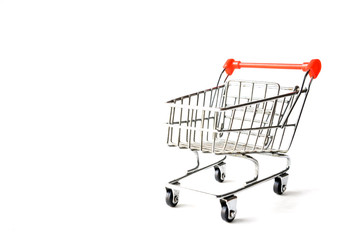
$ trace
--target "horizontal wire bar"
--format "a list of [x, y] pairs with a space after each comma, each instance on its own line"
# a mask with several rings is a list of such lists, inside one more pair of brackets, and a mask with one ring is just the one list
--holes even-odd
[[[227, 132], [234, 132], [249, 131], [262, 130], [271, 129], [282, 128], [282, 125], [272, 126], [257, 127], [251, 128], [231, 129], [220, 130], [218, 129], [208, 128], [210, 129], [198, 127], [194, 127], [183, 125], [174, 125], [170, 123], [166, 123], [167, 126], [178, 129], [179, 128], [192, 130], [197, 131], [214, 132], [218, 133]], [[295, 124], [288, 124], [283, 127], [294, 127], [297, 125]]]
[[229, 110], [246, 106], [254, 104], [257, 104], [268, 101], [276, 100], [276, 99], [288, 97], [294, 95], [298, 93], [298, 91], [294, 91], [294, 92], [284, 94], [272, 97], [267, 98], [260, 100], [253, 101], [246, 103], [235, 105], [227, 107], [220, 108], [221, 111], [228, 110]]
[[244, 143], [239, 143], [234, 151], [234, 144], [232, 141], [228, 141], [226, 149], [223, 149], [223, 144], [226, 142], [224, 141], [221, 142], [216, 144], [214, 151], [213, 152], [212, 143], [208, 142], [204, 142], [201, 148], [201, 146], [200, 142], [194, 142], [191, 144], [191, 148], [188, 148], [188, 147], [187, 143], [182, 142], [178, 145], [174, 143], [170, 143], [167, 145], [172, 146], [178, 146], [179, 148], [186, 149], [197, 150], [199, 151], [212, 153], [219, 154], [226, 154], [243, 153], [248, 152], [246, 153], [257, 152], [274, 152], [283, 151], [279, 149], [273, 149], [269, 148], [267, 149], [263, 149], [261, 145], [257, 145], [254, 149], [254, 144], [248, 144], [247, 143], [246, 148]]
[[[277, 125], [279, 126], [272, 126], [262, 127], [250, 128], [234, 129], [222, 130], [218, 130], [218, 132], [233, 132], [248, 131], [263, 130], [267, 129], [271, 129], [282, 128], [282, 125]], [[295, 124], [288, 124], [283, 127], [294, 127], [297, 125]]]
[[194, 96], [206, 93], [206, 92], [210, 92], [214, 90], [223, 88], [226, 85], [221, 85], [216, 87], [215, 87], [201, 91], [186, 95], [167, 101], [166, 103], [171, 103], [184, 99]]

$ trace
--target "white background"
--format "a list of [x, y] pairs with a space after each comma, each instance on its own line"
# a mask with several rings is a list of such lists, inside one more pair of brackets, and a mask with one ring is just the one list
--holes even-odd
[[[272, 239], [283, 237], [294, 239], [315, 238], [358, 239], [359, 198], [358, 193], [359, 149], [358, 108], [360, 38], [358, 32], [360, 19], [356, 1], [104, 1], [0, 1], [0, 239], [215, 239], [223, 238]], [[164, 204], [165, 182], [182, 174], [193, 165], [194, 156], [188, 151], [166, 147], [167, 100], [213, 86], [227, 58], [250, 62], [271, 62], [300, 63], [315, 58], [321, 59], [323, 67], [319, 77], [314, 81], [293, 146], [289, 153], [292, 158], [292, 165], [287, 193], [280, 197], [272, 192], [272, 182], [268, 182], [238, 195], [238, 218], [230, 225], [221, 220], [219, 200], [188, 192], [181, 192], [179, 206], [173, 209]], [[257, 74], [257, 80], [266, 80], [267, 74], [276, 80], [277, 70], [241, 70], [237, 74]], [[206, 185], [219, 187], [211, 170], [204, 174]], [[237, 160], [228, 162], [229, 178], [232, 172], [236, 175]], [[251, 165], [246, 165], [245, 173], [253, 172]]]

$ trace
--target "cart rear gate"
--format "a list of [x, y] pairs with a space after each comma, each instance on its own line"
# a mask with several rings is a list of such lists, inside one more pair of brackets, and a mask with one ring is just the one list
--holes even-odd
[[[301, 64], [244, 63], [230, 59], [226, 62], [215, 87], [177, 98], [167, 102], [170, 108], [170, 112], [168, 120], [168, 127], [167, 142], [169, 146], [176, 146], [182, 149], [189, 149], [195, 152], [197, 159], [197, 166], [187, 171], [185, 175], [169, 182], [166, 187], [166, 203], [173, 208], [177, 205], [179, 197], [179, 190], [188, 188], [181, 187], [180, 180], [207, 168], [214, 167], [215, 171], [215, 179], [221, 183], [225, 178], [225, 163], [226, 155], [245, 158], [252, 161], [255, 165], [255, 176], [241, 187], [230, 192], [219, 194], [206, 193], [220, 199], [221, 207], [221, 216], [225, 221], [230, 222], [234, 220], [236, 213], [236, 193], [265, 181], [275, 179], [274, 192], [281, 195], [286, 189], [290, 164], [290, 159], [286, 154], [293, 141], [312, 81], [317, 77], [321, 69], [321, 62], [317, 59]], [[277, 83], [252, 81], [228, 80], [228, 78], [235, 70], [242, 68], [262, 68], [285, 69], [297, 69], [305, 72], [301, 86], [287, 87], [281, 86]], [[281, 171], [260, 179], [258, 178], [259, 162], [251, 155], [256, 153], [286, 159], [286, 168]], [[221, 160], [200, 168], [199, 151], [206, 153], [213, 153], [219, 155], [224, 155]], [[226, 72], [223, 85], [218, 85]]]

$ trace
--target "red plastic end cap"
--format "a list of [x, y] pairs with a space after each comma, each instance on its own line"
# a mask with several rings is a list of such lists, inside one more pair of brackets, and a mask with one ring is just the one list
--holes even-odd
[[224, 65], [223, 67], [228, 75], [232, 75], [235, 69], [239, 69], [240, 67], [240, 61], [236, 61], [233, 59], [228, 59]]
[[311, 60], [308, 64], [307, 62], [307, 67], [303, 70], [305, 71], [309, 71], [310, 78], [311, 77], [315, 79], [316, 79], [321, 70], [321, 61], [318, 59], [315, 59]]

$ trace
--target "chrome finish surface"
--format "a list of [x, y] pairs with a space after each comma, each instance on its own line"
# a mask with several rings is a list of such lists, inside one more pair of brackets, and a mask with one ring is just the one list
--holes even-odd
[[[196, 151], [208, 152], [218, 154], [234, 154], [259, 153], [263, 152], [270, 153], [278, 152], [285, 153], [289, 150], [310, 88], [311, 78], [308, 88], [304, 88], [308, 74], [305, 74], [301, 87], [282, 87], [276, 83], [252, 81], [228, 80], [225, 84], [170, 100], [168, 104], [170, 108], [170, 113], [167, 124], [168, 128], [167, 142], [169, 146], [175, 146]], [[299, 111], [297, 105], [301, 107]]]
[[200, 164], [199, 155], [197, 151], [194, 151], [194, 152], [196, 156], [197, 161], [197, 165], [193, 168], [188, 170], [188, 174], [189, 173], [197, 169], [198, 169], [198, 168]]
[[252, 181], [245, 183], [245, 185], [239, 188], [232, 191], [226, 193], [220, 194], [215, 195], [215, 197], [220, 198], [222, 198], [233, 195], [239, 192], [249, 188], [260, 183], [262, 183], [270, 180], [273, 179], [278, 176], [287, 172], [290, 168], [290, 160], [289, 156], [282, 154], [275, 154], [271, 156], [282, 158], [286, 158], [286, 168], [279, 172], [263, 178], [259, 179], [255, 181]]
[[255, 164], [255, 177], [251, 180], [244, 183], [238, 188], [232, 191], [219, 194], [215, 193], [212, 193], [195, 189], [188, 187], [182, 186], [179, 184], [181, 180], [188, 177], [194, 173], [208, 168], [214, 166], [220, 165], [224, 161], [226, 157], [220, 160], [219, 161], [198, 169], [193, 172], [188, 173], [183, 176], [173, 180], [169, 182], [166, 186], [167, 188], [179, 190], [183, 189], [197, 192], [205, 194], [210, 195], [217, 198], [224, 198], [235, 194], [239, 192], [249, 188], [260, 183], [266, 182], [279, 176], [287, 172], [290, 168], [291, 161], [289, 156], [284, 154], [275, 153], [273, 154], [262, 154], [260, 155], [268, 156], [276, 158], [286, 158], [286, 165], [284, 169], [274, 174], [258, 179], [259, 168], [259, 164], [257, 160], [253, 157], [249, 155], [231, 155], [237, 157], [242, 157], [247, 159], [251, 161]]
[[249, 155], [242, 155], [245, 157], [249, 160], [253, 162], [255, 166], [255, 171], [254, 178], [249, 181], [246, 182], [246, 184], [248, 184], [257, 180], [259, 175], [259, 164], [257, 160]]
[[[178, 184], [180, 180], [185, 178], [195, 173], [208, 168], [212, 167], [221, 163], [226, 159], [226, 157], [225, 155], [222, 159], [214, 163], [212, 163], [201, 168], [198, 168], [189, 172], [188, 172], [183, 176], [173, 180], [168, 183], [172, 185], [171, 186], [174, 184]], [[170, 187], [168, 188], [173, 188], [171, 187]], [[170, 186], [169, 184], [168, 186]]]
[[[286, 188], [288, 177], [287, 172], [290, 168], [290, 158], [286, 154], [291, 147], [310, 88], [313, 79], [308, 77], [308, 71], [304, 76], [301, 86], [285, 87], [276, 83], [253, 81], [227, 80], [227, 75], [223, 85], [219, 85], [224, 72], [222, 71], [216, 86], [208, 89], [173, 99], [167, 102], [170, 109], [170, 113], [167, 124], [168, 131], [167, 138], [167, 145], [195, 151], [196, 159], [196, 166], [188, 170], [186, 174], [169, 182], [166, 187], [173, 190], [178, 199], [179, 190], [184, 189], [206, 194], [219, 199], [223, 207], [225, 204], [228, 208], [229, 220], [236, 215], [236, 194], [255, 185], [274, 179], [280, 179], [282, 187]], [[249, 159], [254, 165], [254, 177], [233, 190], [225, 193], [212, 193], [179, 185], [181, 180], [207, 168], [214, 167], [225, 173], [225, 162], [226, 156]], [[286, 165], [282, 170], [266, 176], [259, 177], [260, 164], [254, 156], [255, 154], [286, 160]], [[223, 157], [219, 160], [201, 168], [200, 165], [199, 152], [206, 153], [212, 153]]]

